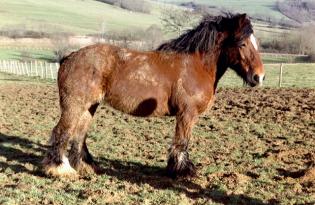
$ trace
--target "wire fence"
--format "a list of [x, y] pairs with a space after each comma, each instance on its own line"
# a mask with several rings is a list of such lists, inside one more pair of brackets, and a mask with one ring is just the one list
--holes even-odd
[[[306, 63], [288, 64], [281, 63], [277, 64], [265, 64], [266, 79], [263, 84], [268, 87], [315, 87], [315, 64], [310, 63]], [[38, 77], [42, 79], [51, 79], [56, 80], [59, 67], [59, 63], [50, 63], [42, 61], [31, 61], [25, 62], [13, 60], [0, 60], [0, 72], [11, 73], [11, 74], [27, 76], [32, 77]], [[244, 86], [242, 79], [237, 76], [234, 72], [229, 69], [229, 70], [223, 77], [220, 81], [219, 86], [237, 87]]]

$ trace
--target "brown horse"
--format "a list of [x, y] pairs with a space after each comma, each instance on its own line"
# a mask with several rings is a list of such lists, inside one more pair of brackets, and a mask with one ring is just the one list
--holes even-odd
[[[264, 76], [263, 65], [259, 55], [250, 20], [245, 14], [224, 16], [210, 17], [205, 17], [197, 27], [186, 32], [178, 38], [162, 45], [155, 51], [147, 52], [140, 52], [104, 44], [100, 44], [89, 46], [71, 54], [62, 60], [58, 74], [58, 82], [60, 99], [61, 117], [58, 123], [52, 132], [51, 145], [43, 162], [47, 174], [55, 176], [73, 176], [88, 169], [98, 173], [100, 169], [89, 152], [86, 143], [86, 134], [98, 105], [103, 101], [120, 111], [133, 115], [146, 117], [151, 116], [161, 116], [165, 115], [176, 116], [176, 129], [172, 144], [169, 149], [167, 169], [170, 176], [193, 176], [197, 173], [195, 167], [189, 158], [188, 147], [192, 129], [199, 115], [213, 104], [217, 83], [229, 66], [252, 87], [262, 83]], [[66, 155], [67, 146], [70, 141], [71, 148], [68, 155]]]

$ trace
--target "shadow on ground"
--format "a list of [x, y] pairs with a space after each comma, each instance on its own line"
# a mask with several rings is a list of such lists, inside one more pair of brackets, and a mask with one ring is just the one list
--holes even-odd
[[[0, 161], [0, 170], [4, 170], [10, 168], [13, 172], [18, 173], [27, 173], [33, 175], [40, 176], [44, 176], [38, 169], [40, 165], [42, 157], [33, 153], [38, 152], [44, 154], [46, 148], [43, 144], [36, 143], [30, 140], [16, 136], [10, 136], [0, 133], [0, 157], [6, 158], [5, 162]], [[36, 168], [33, 170], [27, 169], [25, 166], [26, 163], [32, 164]], [[17, 144], [22, 149], [15, 148]]]
[[[188, 198], [195, 199], [202, 198], [219, 203], [228, 204], [247, 204], [266, 205], [260, 200], [242, 195], [229, 195], [217, 188], [204, 188], [190, 180], [174, 180], [167, 177], [164, 167], [150, 166], [135, 162], [128, 162], [103, 158], [101, 158], [100, 163], [103, 167], [106, 175], [114, 177], [120, 180], [139, 185], [148, 184], [154, 188], [162, 190], [165, 189], [170, 189], [180, 193], [184, 193]], [[9, 168], [16, 173], [27, 173], [33, 175], [42, 177], [43, 173], [38, 170], [41, 161], [47, 147], [43, 145], [21, 137], [15, 136], [10, 136], [0, 133], [0, 156], [6, 158], [6, 162], [0, 162], [0, 169], [3, 170]], [[25, 167], [25, 163], [29, 163], [38, 168], [35, 171], [31, 171]], [[26, 151], [11, 147], [17, 145]], [[34, 152], [41, 153], [42, 156], [35, 155]]]
[[106, 175], [118, 178], [120, 180], [139, 185], [140, 186], [143, 184], [148, 184], [156, 189], [170, 189], [175, 191], [179, 193], [184, 193], [188, 198], [195, 199], [202, 198], [219, 203], [228, 204], [247, 204], [256, 205], [277, 204], [275, 203], [265, 203], [258, 199], [256, 199], [243, 195], [229, 195], [217, 187], [212, 187], [204, 188], [197, 184], [192, 182], [192, 180], [174, 180], [166, 176], [166, 172], [164, 167], [150, 166], [146, 165], [136, 162], [127, 162], [119, 160], [114, 160], [103, 158], [101, 158], [100, 163], [103, 167]]

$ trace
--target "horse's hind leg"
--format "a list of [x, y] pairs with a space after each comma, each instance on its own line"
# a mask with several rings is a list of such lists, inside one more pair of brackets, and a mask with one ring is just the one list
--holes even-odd
[[72, 168], [66, 155], [66, 151], [68, 143], [75, 130], [77, 122], [80, 117], [80, 113], [81, 113], [79, 109], [64, 109], [62, 112], [61, 117], [58, 123], [54, 128], [52, 132], [51, 139], [51, 146], [48, 150], [46, 157], [43, 161], [44, 169], [47, 175], [50, 175], [58, 177], [70, 177], [76, 175], [76, 171]]
[[71, 144], [71, 148], [69, 154], [70, 164], [80, 173], [91, 172], [100, 173], [100, 169], [101, 170], [93, 159], [92, 155], [89, 152], [86, 143], [86, 134], [93, 117], [98, 105], [98, 103], [97, 103], [93, 105], [92, 105], [89, 110], [84, 113], [84, 114], [81, 118], [77, 126], [76, 135]]
[[197, 120], [197, 113], [193, 111], [184, 111], [176, 115], [176, 130], [172, 145], [169, 149], [169, 155], [167, 167], [168, 175], [173, 178], [180, 177], [188, 177], [186, 176], [192, 177], [196, 175], [196, 169], [194, 165], [190, 159], [189, 160], [188, 146], [191, 135], [192, 129]]
[[86, 136], [83, 141], [83, 143], [73, 143], [70, 151], [70, 155], [69, 156], [71, 165], [81, 174], [92, 173], [101, 174], [102, 172], [102, 168], [93, 160], [93, 156], [90, 153], [87, 147], [86, 142]]

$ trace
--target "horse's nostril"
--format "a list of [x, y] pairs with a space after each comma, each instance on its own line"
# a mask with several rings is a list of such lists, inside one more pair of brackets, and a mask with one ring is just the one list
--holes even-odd
[[259, 77], [256, 73], [253, 78], [253, 79], [255, 82], [259, 82]]

